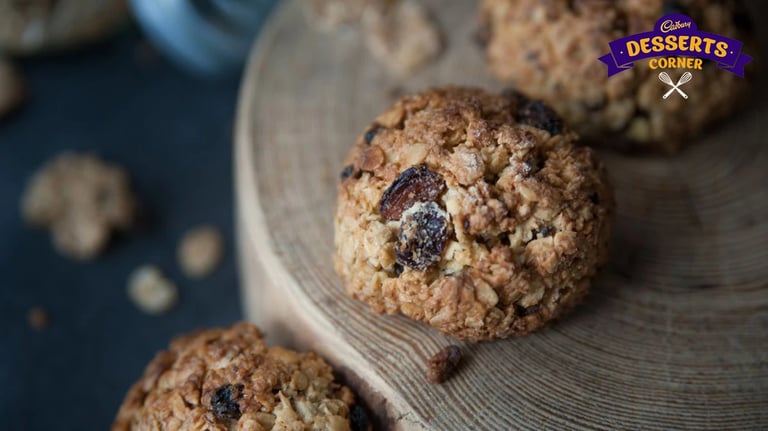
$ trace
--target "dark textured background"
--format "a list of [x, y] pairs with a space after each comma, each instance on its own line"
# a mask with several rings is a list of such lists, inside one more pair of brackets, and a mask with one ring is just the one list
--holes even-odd
[[[240, 77], [207, 81], [191, 77], [153, 53], [134, 26], [105, 43], [78, 52], [20, 61], [29, 89], [29, 99], [21, 111], [0, 123], [0, 346], [0, 430], [107, 430], [129, 385], [138, 378], [147, 362], [176, 334], [204, 326], [227, 325], [241, 318], [233, 244], [232, 131]], [[127, 168], [144, 209], [142, 227], [117, 239], [103, 256], [92, 263], [79, 263], [59, 256], [53, 249], [47, 232], [26, 228], [19, 215], [19, 201], [27, 180], [44, 161], [63, 150], [90, 151]], [[176, 242], [185, 230], [200, 223], [211, 223], [222, 229], [227, 241], [227, 255], [217, 271], [201, 281], [190, 281], [180, 273], [175, 260]], [[135, 267], [147, 263], [157, 264], [180, 288], [180, 304], [168, 314], [157, 318], [140, 312], [126, 296], [126, 278]], [[28, 327], [27, 312], [34, 305], [48, 309], [51, 323], [40, 333]]]

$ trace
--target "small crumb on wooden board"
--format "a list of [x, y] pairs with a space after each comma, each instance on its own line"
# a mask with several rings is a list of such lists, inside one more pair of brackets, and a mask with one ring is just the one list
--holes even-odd
[[224, 242], [221, 234], [219, 230], [212, 226], [204, 225], [192, 229], [185, 233], [179, 243], [177, 253], [178, 262], [185, 275], [191, 278], [201, 278], [207, 276], [217, 267], [220, 262], [224, 252]]
[[140, 310], [148, 314], [154, 315], [158, 315], [166, 313], [174, 307], [178, 301], [178, 290], [176, 286], [172, 281], [165, 277], [157, 267], [150, 265], [144, 265], [134, 270], [129, 278], [128, 285], [128, 296]]
[[451, 377], [459, 367], [462, 357], [462, 351], [457, 345], [449, 345], [430, 358], [427, 362], [427, 372], [426, 377], [429, 382], [435, 384], [443, 383]]

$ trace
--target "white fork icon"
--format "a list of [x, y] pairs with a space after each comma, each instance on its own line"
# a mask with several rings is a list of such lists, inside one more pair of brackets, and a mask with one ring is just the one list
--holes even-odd
[[670, 76], [665, 72], [659, 72], [659, 79], [664, 83], [672, 87], [668, 92], [664, 94], [662, 98], [666, 99], [676, 90], [684, 99], [688, 99], [688, 95], [678, 88], [688, 82], [692, 79], [692, 74], [689, 72], [685, 72], [680, 78], [676, 85], [672, 80]]

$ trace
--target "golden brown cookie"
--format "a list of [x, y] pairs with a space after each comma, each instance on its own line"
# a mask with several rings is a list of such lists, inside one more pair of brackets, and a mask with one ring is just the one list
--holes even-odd
[[[736, 1], [694, 0], [627, 0], [614, 2], [597, 0], [568, 1], [564, 0], [483, 0], [480, 10], [482, 33], [487, 36], [486, 53], [491, 72], [500, 79], [553, 106], [575, 129], [585, 142], [605, 145], [622, 150], [647, 150], [673, 153], [716, 121], [729, 115], [742, 101], [750, 88], [746, 80], [720, 69], [712, 61], [703, 61], [703, 70], [692, 70], [693, 81], [684, 87], [689, 100], [674, 96], [662, 101], [662, 95], [670, 88], [658, 80], [659, 70], [650, 70], [647, 60], [637, 61], [634, 67], [608, 78], [606, 66], [597, 59], [608, 52], [610, 41], [633, 34], [650, 31], [662, 15], [674, 12], [684, 13], [694, 19], [700, 30], [725, 35], [745, 42], [749, 41], [749, 19]], [[666, 69], [674, 81], [687, 69]]]
[[258, 329], [251, 324], [239, 323], [229, 328], [201, 331], [174, 339], [168, 350], [160, 352], [147, 367], [141, 379], [129, 390], [112, 427], [112, 431], [148, 431], [153, 430], [206, 431], [251, 430], [256, 431], [279, 430], [300, 430], [339, 431], [350, 430], [350, 409], [354, 402], [354, 396], [348, 388], [335, 382], [331, 367], [315, 353], [300, 353], [277, 347], [267, 347]]
[[69, 47], [96, 40], [111, 32], [128, 18], [127, 0], [26, 0], [20, 1], [0, 0], [0, 50], [21, 54], [29, 54]]
[[335, 266], [349, 294], [368, 303], [375, 312], [401, 313], [461, 339], [486, 340], [530, 333], [561, 314], [585, 296], [597, 269], [605, 259], [614, 200], [603, 167], [589, 148], [573, 146], [574, 135], [551, 108], [513, 92], [499, 96], [475, 88], [444, 87], [405, 97], [377, 118], [351, 149], [341, 176], [335, 220]]
[[71, 153], [63, 153], [47, 163], [34, 175], [27, 187], [22, 200], [22, 216], [29, 225], [50, 229], [55, 247], [61, 253], [72, 258], [86, 260], [95, 258], [105, 249], [114, 230], [125, 230], [131, 226], [136, 210], [136, 202], [131, 190], [127, 173], [121, 167], [103, 161], [93, 156]]

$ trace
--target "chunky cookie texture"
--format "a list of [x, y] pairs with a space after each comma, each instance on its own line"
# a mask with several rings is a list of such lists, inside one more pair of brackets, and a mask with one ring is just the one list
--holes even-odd
[[85, 260], [96, 258], [106, 247], [114, 230], [127, 230], [133, 224], [137, 203], [131, 191], [128, 174], [120, 167], [86, 154], [63, 153], [44, 165], [34, 176], [28, 185], [22, 200], [22, 215], [29, 225], [50, 229], [54, 245], [60, 253], [74, 259]]
[[112, 431], [186, 430], [193, 431], [246, 431], [287, 430], [350, 431], [350, 411], [353, 407], [354, 397], [349, 389], [335, 382], [331, 367], [315, 353], [300, 353], [277, 347], [267, 347], [258, 329], [251, 324], [239, 323], [229, 328], [201, 331], [175, 339], [168, 350], [159, 353], [147, 367], [142, 377], [129, 391], [112, 427]]
[[[687, 101], [676, 95], [662, 101], [662, 95], [671, 88], [659, 80], [659, 70], [651, 70], [647, 60], [637, 62], [633, 68], [608, 78], [606, 66], [597, 59], [607, 53], [609, 42], [620, 37], [652, 30], [656, 22], [662, 15], [674, 12], [683, 13], [693, 18], [701, 31], [723, 34], [748, 43], [750, 38], [750, 20], [736, 1], [698, 0], [628, 0], [612, 2], [599, 0], [553, 1], [526, 0], [483, 0], [480, 8], [481, 32], [485, 37], [487, 59], [491, 72], [498, 78], [526, 91], [530, 96], [544, 100], [562, 114], [586, 142], [605, 145], [622, 150], [652, 151], [670, 153], [677, 151], [689, 140], [716, 121], [729, 115], [748, 93], [748, 81], [720, 69], [712, 61], [703, 61], [703, 70], [692, 70], [693, 81], [681, 88], [690, 96]], [[687, 69], [665, 69], [675, 82]]]
[[335, 267], [351, 296], [367, 302], [376, 313], [402, 313], [461, 339], [486, 340], [530, 333], [563, 313], [584, 297], [599, 266], [605, 261], [614, 200], [603, 167], [589, 148], [572, 145], [575, 136], [552, 109], [513, 91], [499, 96], [475, 88], [443, 87], [406, 97], [379, 116], [356, 141], [341, 172], [335, 223]]

